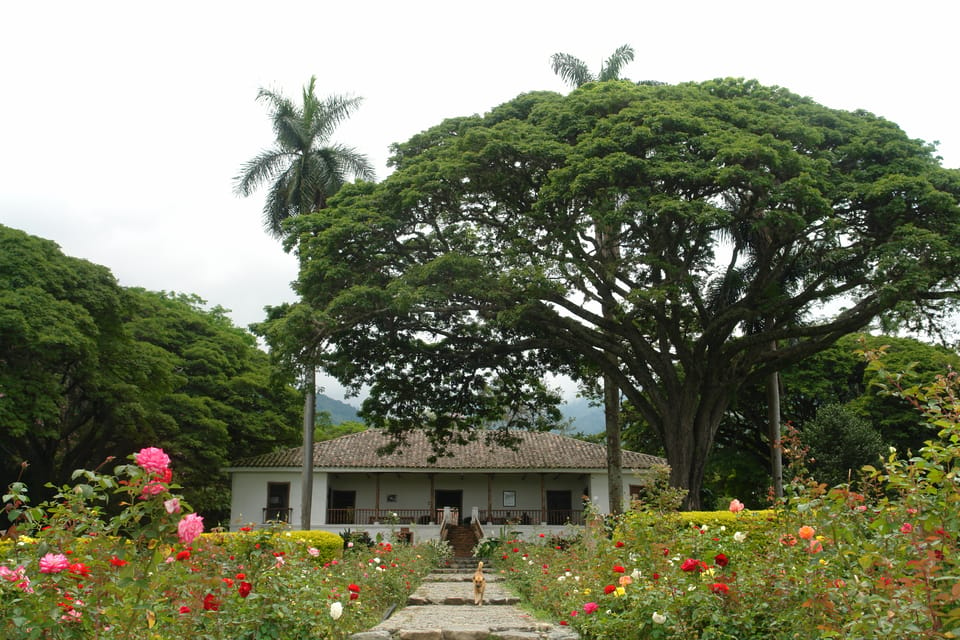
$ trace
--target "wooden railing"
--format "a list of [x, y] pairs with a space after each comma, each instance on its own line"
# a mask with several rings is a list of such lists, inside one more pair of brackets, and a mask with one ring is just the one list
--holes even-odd
[[481, 523], [491, 523], [495, 525], [536, 525], [542, 523], [546, 523], [550, 525], [563, 525], [568, 524], [583, 525], [583, 511], [570, 509], [556, 510], [548, 510], [515, 508], [513, 509], [498, 509], [480, 512]]
[[282, 508], [274, 507], [264, 507], [262, 510], [262, 523], [277, 522], [290, 523], [292, 520], [293, 507], [287, 507]]
[[[360, 525], [369, 525], [377, 523], [383, 525], [439, 524], [442, 519], [443, 509], [404, 509], [390, 510], [386, 509], [346, 508], [344, 509], [327, 509], [326, 523], [331, 524]], [[479, 510], [480, 524], [491, 523], [495, 525], [537, 525], [544, 523], [552, 525], [583, 525], [583, 510], [549, 510], [514, 508], [510, 509]], [[459, 521], [465, 525], [470, 518], [468, 514], [460, 514], [453, 508], [452, 513], [454, 522]]]
[[348, 508], [344, 509], [327, 509], [327, 524], [343, 524], [366, 525], [377, 523], [382, 524], [428, 524], [437, 522], [429, 509], [398, 509], [394, 510], [382, 509], [369, 509]]

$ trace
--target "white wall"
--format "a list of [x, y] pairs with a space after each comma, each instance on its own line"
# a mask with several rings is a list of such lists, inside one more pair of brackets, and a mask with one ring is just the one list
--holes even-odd
[[[291, 525], [295, 528], [300, 528], [301, 518], [302, 474], [298, 471], [287, 471], [266, 470], [262, 471], [248, 471], [231, 474], [232, 498], [229, 528], [233, 531], [245, 526], [262, 524], [263, 507], [267, 506], [267, 483], [290, 483], [289, 505], [292, 509]], [[327, 497], [327, 473], [315, 473], [313, 480], [311, 514], [311, 528], [315, 528], [324, 521]]]

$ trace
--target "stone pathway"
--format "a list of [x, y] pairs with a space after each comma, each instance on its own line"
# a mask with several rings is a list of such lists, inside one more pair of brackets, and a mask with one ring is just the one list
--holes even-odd
[[570, 628], [538, 620], [518, 606], [519, 599], [507, 591], [494, 572], [486, 572], [487, 583], [483, 606], [473, 605], [472, 571], [438, 569], [427, 577], [417, 590], [408, 598], [407, 604], [371, 630], [351, 635], [351, 640], [578, 640], [578, 634]]

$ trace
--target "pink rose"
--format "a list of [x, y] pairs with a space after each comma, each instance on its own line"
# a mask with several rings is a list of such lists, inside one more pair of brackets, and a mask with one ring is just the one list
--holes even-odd
[[174, 497], [168, 500], [164, 501], [164, 506], [166, 511], [170, 514], [179, 513], [181, 510], [179, 499]]
[[58, 554], [48, 553], [39, 560], [39, 569], [41, 573], [59, 573], [65, 570], [70, 566], [70, 562], [64, 554]]
[[742, 511], [745, 507], [742, 502], [737, 499], [733, 499], [730, 503], [729, 507], [729, 511], [733, 513], [738, 513]]
[[158, 482], [150, 482], [143, 487], [141, 494], [141, 499], [146, 499], [150, 496], [155, 496], [162, 493], [167, 489], [164, 485]]
[[133, 456], [137, 464], [147, 472], [153, 474], [162, 474], [168, 469], [170, 462], [170, 458], [162, 449], [154, 447], [148, 447], [141, 450]]
[[204, 531], [203, 522], [203, 518], [194, 513], [190, 513], [182, 518], [178, 525], [178, 534], [180, 542], [184, 544], [189, 544]]
[[583, 605], [583, 611], [588, 614], [591, 614], [598, 610], [599, 606], [596, 602], [588, 602]]
[[913, 529], [913, 525], [907, 522], [908, 523], [904, 523], [900, 528], [900, 531], [905, 534], [907, 534], [912, 533]]

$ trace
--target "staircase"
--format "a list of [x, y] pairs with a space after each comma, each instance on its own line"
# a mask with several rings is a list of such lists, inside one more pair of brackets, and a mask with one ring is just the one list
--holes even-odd
[[450, 544], [453, 551], [454, 558], [470, 558], [472, 555], [472, 551], [478, 541], [476, 535], [469, 525], [455, 525], [448, 528], [447, 540]]

